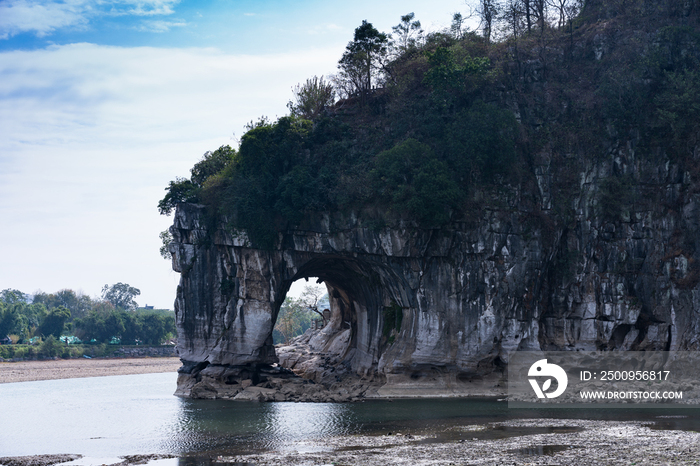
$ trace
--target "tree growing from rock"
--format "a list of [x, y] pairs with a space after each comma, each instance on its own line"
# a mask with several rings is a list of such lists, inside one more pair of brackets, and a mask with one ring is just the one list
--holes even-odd
[[501, 11], [501, 6], [497, 0], [480, 0], [476, 10], [476, 12], [480, 20], [480, 24], [483, 34], [483, 35], [487, 42], [490, 42], [493, 33], [493, 29]]
[[318, 314], [323, 319], [323, 309], [318, 310], [325, 297], [327, 300], [327, 294], [322, 288], [317, 286], [307, 285], [303, 291], [300, 298], [305, 308], [314, 313]]
[[323, 317], [323, 309], [318, 309], [327, 302], [328, 298], [327, 294], [322, 287], [310, 285], [306, 285], [299, 298], [289, 297], [285, 298], [279, 312], [273, 333], [275, 344], [280, 343], [287, 343], [293, 338], [305, 332], [311, 325], [313, 319], [317, 316]]

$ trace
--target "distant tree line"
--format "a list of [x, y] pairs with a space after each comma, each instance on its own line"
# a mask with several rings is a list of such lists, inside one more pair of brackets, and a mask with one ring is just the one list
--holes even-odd
[[307, 285], [299, 298], [291, 297], [286, 297], [280, 309], [273, 331], [273, 340], [274, 344], [282, 343], [287, 344], [292, 339], [302, 334], [311, 327], [313, 321], [316, 319], [323, 320], [323, 309], [330, 307], [328, 294], [322, 291], [322, 288]]
[[36, 337], [46, 340], [50, 337], [56, 340], [65, 335], [72, 335], [87, 343], [92, 342], [107, 343], [119, 340], [122, 344], [144, 343], [149, 344], [160, 344], [167, 338], [176, 335], [173, 311], [165, 310], [138, 309], [134, 298], [140, 294], [140, 290], [127, 284], [118, 283], [113, 285], [104, 285], [101, 298], [95, 299], [69, 289], [61, 290], [55, 293], [40, 292], [31, 296], [18, 290], [7, 289], [0, 292], [0, 339], [10, 338], [13, 343], [25, 343]]
[[114, 310], [107, 313], [92, 312], [85, 317], [77, 321], [75, 334], [84, 341], [110, 342], [117, 339], [122, 344], [161, 344], [168, 336], [173, 337], [176, 331], [174, 317], [170, 315], [148, 311], [134, 311]]

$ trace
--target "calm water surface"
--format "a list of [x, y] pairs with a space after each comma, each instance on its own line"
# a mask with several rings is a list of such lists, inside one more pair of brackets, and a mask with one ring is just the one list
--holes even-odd
[[[515, 418], [539, 418], [543, 417], [654, 421], [664, 428], [700, 430], [700, 410], [585, 410], [508, 410], [506, 403], [493, 400], [429, 400], [377, 401], [358, 403], [256, 403], [181, 399], [172, 395], [176, 385], [176, 373], [167, 373], [0, 384], [0, 457], [55, 453], [75, 453], [94, 458], [114, 458], [122, 455], [164, 453], [180, 456], [247, 453], [266, 449], [283, 450], [291, 448], [300, 449], [299, 441], [319, 439], [329, 435], [364, 434], [384, 434], [390, 432], [417, 433], [435, 433], [437, 437], [453, 435], [449, 428], [454, 425], [479, 424]], [[521, 434], [501, 430], [482, 434], [495, 437]], [[474, 432], [464, 434], [474, 438]]]

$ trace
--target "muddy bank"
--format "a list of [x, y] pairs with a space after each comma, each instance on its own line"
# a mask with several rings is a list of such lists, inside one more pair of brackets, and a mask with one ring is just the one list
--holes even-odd
[[175, 372], [182, 365], [178, 357], [164, 357], [162, 358], [85, 359], [8, 362], [0, 362], [0, 383], [5, 383], [46, 380], [137, 374]]

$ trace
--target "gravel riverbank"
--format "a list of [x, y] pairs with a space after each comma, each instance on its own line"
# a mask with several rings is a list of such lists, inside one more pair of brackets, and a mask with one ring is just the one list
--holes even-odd
[[[232, 456], [223, 455], [187, 457], [179, 460], [179, 464], [197, 465], [298, 466], [354, 465], [371, 466], [404, 465], [418, 466], [545, 465], [551, 466], [628, 465], [700, 465], [700, 433], [680, 430], [662, 430], [654, 428], [654, 424], [632, 421], [612, 421], [561, 419], [519, 419], [479, 425], [453, 426], [449, 432], [440, 432], [438, 436], [391, 433], [384, 435], [353, 435], [330, 437], [312, 441], [293, 442], [275, 450]], [[0, 465], [15, 466], [47, 466], [73, 460], [81, 455], [41, 455], [22, 457], [0, 458]], [[173, 456], [166, 455], [138, 455], [124, 458], [112, 466], [131, 466]]]
[[0, 383], [6, 383], [45, 380], [91, 377], [170, 372], [175, 372], [182, 365], [178, 357], [160, 357], [156, 358], [83, 359], [7, 362], [0, 363]]
[[594, 465], [700, 465], [700, 433], [675, 430], [658, 430], [637, 421], [627, 422], [563, 419], [521, 419], [504, 422], [457, 427], [452, 428], [454, 436], [451, 440], [442, 440], [427, 436], [393, 434], [381, 436], [352, 436], [325, 438], [321, 441], [292, 445], [288, 451], [273, 451], [247, 455], [216, 458], [220, 463], [247, 464], [260, 466], [317, 465], [352, 465], [375, 466], [398, 465], [551, 465], [567, 466]]

